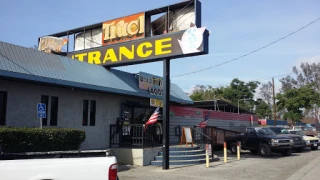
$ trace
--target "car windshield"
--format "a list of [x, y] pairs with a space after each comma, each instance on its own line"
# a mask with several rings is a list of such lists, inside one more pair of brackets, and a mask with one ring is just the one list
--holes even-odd
[[255, 131], [256, 129], [257, 134], [262, 135], [276, 135], [271, 129], [267, 128], [256, 128]]
[[300, 131], [288, 131], [292, 134], [296, 134], [297, 135], [304, 136], [304, 133], [303, 132], [299, 130]]
[[279, 134], [290, 134], [288, 130], [284, 128], [270, 128], [274, 133]]

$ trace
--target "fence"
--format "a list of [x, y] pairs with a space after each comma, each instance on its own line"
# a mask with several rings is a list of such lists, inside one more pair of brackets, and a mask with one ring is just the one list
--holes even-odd
[[[193, 133], [193, 139], [195, 143], [200, 145], [207, 144], [212, 144], [215, 146], [223, 146], [223, 144], [225, 141], [225, 139], [231, 136], [237, 135], [241, 133], [240, 132], [229, 130], [219, 128], [211, 126], [208, 126], [204, 128], [196, 127], [192, 128], [193, 130], [192, 135]], [[181, 126], [177, 126], [175, 129], [175, 135], [177, 136], [181, 136]]]
[[162, 129], [160, 126], [156, 125], [150, 125], [145, 129], [143, 125], [144, 124], [129, 124], [127, 125], [121, 125], [123, 126], [115, 125], [110, 125], [110, 147], [142, 147], [140, 148], [157, 146], [162, 144]]

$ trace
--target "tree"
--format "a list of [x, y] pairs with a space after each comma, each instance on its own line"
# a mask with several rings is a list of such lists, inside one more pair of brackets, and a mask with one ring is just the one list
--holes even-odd
[[283, 119], [290, 119], [296, 122], [300, 121], [303, 117], [306, 117], [306, 112], [308, 112], [315, 107], [313, 106], [316, 105], [320, 106], [320, 94], [316, 91], [314, 87], [316, 85], [312, 84], [308, 84], [298, 88], [294, 88], [290, 89], [283, 93], [279, 93], [277, 94], [277, 98], [278, 100], [277, 105], [280, 110], [285, 110]]
[[293, 74], [292, 76], [288, 75], [288, 76], [281, 79], [280, 78], [281, 85], [282, 83], [281, 92], [285, 92], [295, 87], [295, 88], [299, 88], [308, 84], [314, 83], [313, 84], [317, 91], [320, 92], [320, 62], [318, 63], [311, 63], [313, 64], [305, 63], [301, 63], [300, 67], [300, 71], [295, 65], [293, 68]]
[[205, 90], [206, 92], [206, 87], [202, 85], [197, 85], [193, 90], [190, 96], [190, 98], [194, 101], [200, 101], [205, 100], [204, 96]]
[[260, 99], [259, 99], [255, 102], [256, 109], [255, 110], [255, 114], [259, 117], [257, 118], [265, 119], [263, 118], [270, 119], [271, 119], [272, 115], [272, 111], [270, 107], [264, 100]]
[[[281, 90], [281, 92], [285, 92], [294, 88], [300, 88], [304, 86], [309, 84], [313, 84], [313, 86], [316, 91], [316, 92], [320, 92], [320, 62], [318, 63], [311, 63], [313, 64], [305, 63], [301, 63], [300, 65], [300, 69], [298, 69], [295, 65], [293, 68], [293, 75], [281, 79], [280, 81], [282, 85]], [[318, 113], [319, 105], [315, 104], [314, 103], [313, 108], [309, 109], [304, 109], [304, 117], [313, 117], [318, 116]]]
[[267, 83], [263, 83], [260, 88], [260, 94], [263, 100], [265, 100], [270, 107], [272, 107], [272, 100], [273, 86], [271, 82], [270, 81]]
[[[247, 83], [238, 79], [239, 78], [234, 78], [228, 87], [224, 89], [223, 96], [226, 99], [230, 101], [234, 104], [238, 104], [238, 101], [239, 101], [240, 106], [242, 108], [251, 111], [249, 110], [253, 109], [254, 102], [253, 98], [257, 88], [260, 83], [261, 82], [255, 81], [250, 81]], [[246, 99], [246, 101], [240, 101], [242, 99]]]
[[256, 89], [260, 83], [257, 81], [253, 81], [247, 82], [247, 83], [236, 78], [234, 79], [233, 79], [229, 86], [213, 88], [214, 87], [210, 86], [197, 85], [194, 89], [190, 96], [191, 99], [195, 101], [204, 100], [212, 100], [222, 98], [232, 102], [232, 103], [236, 105], [238, 104], [238, 100], [242, 99], [246, 99], [249, 101], [240, 101], [240, 107], [244, 109], [250, 110], [253, 109], [254, 102], [253, 99]]

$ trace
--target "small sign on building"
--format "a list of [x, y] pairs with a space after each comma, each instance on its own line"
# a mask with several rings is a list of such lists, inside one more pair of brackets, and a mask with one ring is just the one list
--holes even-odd
[[152, 98], [150, 98], [150, 106], [153, 107], [160, 107], [158, 106], [163, 107], [163, 101], [161, 100], [156, 99]]
[[37, 110], [38, 118], [46, 118], [46, 104], [40, 103], [38, 103], [37, 106]]

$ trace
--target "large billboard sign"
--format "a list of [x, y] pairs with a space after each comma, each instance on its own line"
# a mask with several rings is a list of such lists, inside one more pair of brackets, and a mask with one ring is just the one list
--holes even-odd
[[77, 60], [87, 62], [91, 64], [97, 64], [105, 66], [114, 67], [118, 66], [136, 64], [156, 61], [161, 60], [168, 58], [172, 59], [182, 57], [206, 54], [208, 53], [208, 38], [209, 34], [205, 27], [199, 28], [193, 26], [186, 30], [157, 36], [124, 42], [111, 45], [107, 46], [103, 46], [91, 49], [88, 49], [80, 51], [76, 51], [68, 53], [67, 56]]
[[128, 16], [105, 22], [103, 22], [102, 27], [102, 46], [128, 41], [140, 38], [143, 38], [145, 34], [145, 18], [144, 13], [140, 13], [129, 16]]

